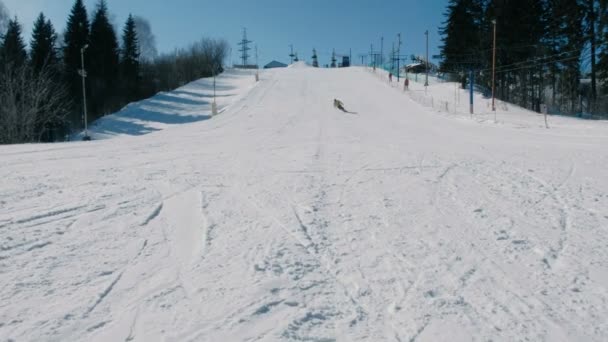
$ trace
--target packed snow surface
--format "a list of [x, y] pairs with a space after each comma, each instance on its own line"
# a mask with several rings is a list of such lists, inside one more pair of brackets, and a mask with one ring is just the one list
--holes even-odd
[[[427, 89], [413, 81], [408, 92], [378, 73], [362, 68], [326, 70], [301, 67], [264, 71], [256, 85], [252, 74], [235, 75], [234, 98], [226, 103], [221, 114], [203, 121], [181, 120], [178, 116], [208, 117], [208, 92], [197, 94], [197, 83], [164, 95], [180, 105], [178, 109], [163, 111], [163, 129], [143, 135], [123, 125], [125, 134], [103, 134], [113, 139], [59, 144], [0, 146], [0, 339], [22, 341], [445, 341], [608, 341], [608, 127], [602, 122], [550, 117], [548, 130], [542, 116], [512, 106], [500, 105], [496, 123], [480, 97], [479, 113], [471, 118], [464, 98], [461, 107], [443, 111], [434, 101], [458, 100], [454, 84], [433, 84]], [[144, 112], [168, 108], [156, 99], [128, 107], [120, 115], [146, 122], [155, 121]], [[333, 108], [333, 98], [342, 99], [349, 114]]]

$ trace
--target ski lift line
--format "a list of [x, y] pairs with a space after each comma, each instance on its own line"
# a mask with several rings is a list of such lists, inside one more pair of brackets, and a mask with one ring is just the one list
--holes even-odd
[[[439, 54], [442, 56], [452, 56], [456, 57], [467, 56], [477, 56], [481, 53], [486, 52], [492, 52], [493, 48], [488, 48], [490, 49], [478, 50], [475, 52], [458, 54], [454, 53], [444, 54]], [[496, 49], [498, 50], [517, 49], [529, 47], [537, 47], [542, 44], [538, 43], [540, 44], [531, 44], [516, 46], [497, 46]]]
[[[537, 64], [525, 67], [516, 68], [507, 70], [498, 71], [495, 73], [505, 73], [515, 71], [528, 69], [533, 68], [535, 68], [544, 65], [549, 64], [551, 63], [539, 63]], [[567, 58], [560, 60], [556, 61], [559, 62], [563, 62], [575, 60], [580, 58], [578, 57], [570, 57], [572, 58]]]
[[[535, 63], [541, 61], [546, 60], [552, 57], [557, 57], [561, 55], [569, 54], [578, 52], [582, 52], [581, 51], [577, 49], [572, 51], [564, 52], [558, 54], [540, 57], [533, 58], [528, 60], [518, 62], [506, 65], [502, 65], [502, 66], [496, 68], [497, 71], [502, 70], [506, 68], [509, 68], [523, 64], [531, 63]], [[559, 59], [556, 59], [545, 61], [546, 63], [557, 62], [561, 60], [561, 58], [557, 58]], [[582, 57], [583, 54], [582, 54], [578, 56], [571, 56], [572, 58], [577, 57]], [[486, 70], [491, 70], [491, 68], [487, 68], [489, 69], [483, 69]]]
[[[507, 49], [516, 49], [526, 47], [540, 47], [545, 46], [545, 43], [538, 43], [536, 44], [515, 45], [513, 46], [501, 46], [497, 45], [497, 49], [503, 50]], [[481, 53], [486, 52], [491, 52], [492, 48], [481, 50], [472, 53], [454, 54], [455, 53], [445, 54], [439, 54], [445, 56], [451, 56], [455, 57], [464, 56], [477, 56]], [[608, 44], [608, 42], [602, 42], [598, 41], [595, 46], [600, 46]], [[580, 38], [582, 40], [586, 40], [592, 37], [592, 35], [588, 35]], [[595, 35], [598, 36], [598, 34]]]
[[[531, 63], [537, 63], [541, 61], [546, 60], [547, 58], [559, 55], [577, 52], [581, 52], [579, 49], [554, 55], [543, 57], [534, 58], [529, 60], [518, 62], [511, 64], [498, 67], [496, 70], [501, 70], [522, 64]], [[583, 52], [578, 56], [571, 56], [572, 60], [578, 58], [585, 59], [591, 57], [591, 52]], [[547, 64], [562, 61], [564, 60], [560, 58], [561, 59], [555, 59], [543, 62], [543, 64]], [[492, 70], [491, 68], [481, 70], [487, 71]]]
[[[538, 62], [532, 65], [527, 66], [523, 67], [513, 68], [505, 70], [497, 70], [496, 73], [503, 73], [521, 70], [528, 69], [557, 62], [561, 62], [579, 59], [579, 58], [583, 59], [591, 56], [575, 56], [577, 57], [572, 57], [555, 60], [539, 63]], [[493, 70], [490, 68], [486, 69], [481, 69], [477, 71], [483, 72]]]
[[[539, 57], [534, 58], [523, 61], [517, 62], [510, 64], [501, 66], [496, 68], [496, 71], [506, 71], [503, 69], [509, 69], [515, 66], [528, 63], [534, 63], [538, 64], [539, 61], [542, 61], [552, 57], [557, 57], [566, 54], [572, 53], [581, 52], [580, 48], [575, 50], [566, 51], [550, 55]], [[445, 63], [448, 65], [466, 65], [478, 63], [478, 61], [471, 60], [466, 62], [455, 62]], [[574, 56], [570, 58], [572, 59], [580, 58], [585, 59], [591, 57], [591, 54], [583, 52], [580, 56]], [[543, 64], [548, 64], [563, 61], [565, 60], [561, 58], [557, 58], [559, 59], [554, 59], [543, 62]], [[485, 68], [479, 70], [483, 71], [489, 71], [493, 68]], [[523, 68], [529, 68], [528, 66]]]
[[[581, 49], [576, 49], [568, 51], [561, 52], [541, 57], [536, 57], [539, 58], [548, 58], [553, 56], [557, 56], [561, 54], [564, 54], [577, 52], [581, 52], [581, 54], [588, 53], [590, 58], [591, 54], [590, 52], [591, 48], [589, 47], [584, 47]], [[606, 42], [600, 42], [596, 43], [596, 47], [608, 46], [608, 41]], [[524, 62], [520, 62], [518, 63], [522, 63]]]
[[[507, 70], [496, 71], [496, 73], [503, 73], [520, 70], [535, 68], [539, 66], [549, 64], [555, 62], [561, 62], [579, 59], [580, 58], [586, 58], [591, 56], [581, 57], [577, 56], [577, 57], [564, 58], [564, 59], [548, 62], [543, 63], [539, 63], [525, 67], [515, 68]], [[488, 69], [484, 70], [481, 71], [487, 71]]]
[[[526, 48], [531, 47], [536, 47], [543, 46], [546, 44], [542, 43], [538, 43], [534, 44], [527, 44], [517, 45], [505, 46], [497, 45], [496, 48], [498, 50], [513, 50]], [[493, 48], [489, 48], [487, 49], [481, 50], [477, 50], [476, 52], [468, 53], [457, 54], [455, 53], [445, 54], [441, 54], [439, 55], [448, 56], [476, 56], [480, 54], [478, 53], [488, 52], [492, 52]]]
[[[564, 51], [550, 55], [535, 57], [535, 58], [510, 64], [497, 67], [497, 69], [514, 66], [519, 64], [523, 64], [528, 63], [532, 60], [535, 59], [545, 59], [553, 57], [557, 57], [561, 55], [578, 52], [582, 52], [581, 51], [580, 49], [574, 49], [576, 50]], [[472, 64], [477, 62], [479, 61], [472, 60], [471, 61], [463, 62], [455, 62], [445, 63], [448, 64]], [[491, 71], [491, 68], [487, 69]]]
[[[548, 62], [540, 63], [536, 63], [536, 64], [524, 67], [514, 68], [506, 70], [496, 71], [497, 74], [505, 73], [515, 71], [528, 69], [532, 68], [536, 68], [543, 65], [550, 64], [556, 62], [563, 62], [573, 60], [580, 58], [582, 59], [590, 57], [591, 56], [578, 56], [576, 57], [572, 57]], [[479, 71], [483, 72], [492, 70], [491, 68], [489, 69], [482, 69], [477, 71]]]

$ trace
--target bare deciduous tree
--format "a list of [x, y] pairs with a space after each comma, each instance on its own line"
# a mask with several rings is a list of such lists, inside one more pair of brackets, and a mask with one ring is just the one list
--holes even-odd
[[2, 1], [0, 0], [0, 38], [2, 38], [3, 37], [5, 33], [10, 19], [8, 10]]
[[188, 48], [176, 50], [174, 53], [161, 55], [155, 62], [153, 66], [158, 88], [157, 90], [170, 90], [200, 78], [209, 77], [223, 71], [223, 62], [228, 52], [228, 43], [224, 40], [208, 39], [204, 38], [199, 41], [191, 45]]
[[0, 118], [0, 144], [5, 144], [29, 142], [39, 142], [46, 133], [56, 125], [63, 123], [70, 108], [70, 103], [67, 99], [67, 89], [54, 81], [50, 70], [44, 69], [38, 73], [34, 73], [31, 67], [26, 65], [18, 67], [6, 65], [0, 75]]
[[156, 39], [152, 31], [151, 26], [148, 20], [142, 17], [138, 16], [134, 16], [136, 30], [139, 47], [140, 55], [140, 60], [143, 62], [151, 62], [156, 58], [158, 54], [156, 44]]

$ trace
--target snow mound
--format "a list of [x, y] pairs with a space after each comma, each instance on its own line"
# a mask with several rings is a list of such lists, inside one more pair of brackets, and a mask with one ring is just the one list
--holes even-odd
[[288, 68], [300, 69], [305, 68], [309, 68], [312, 66], [309, 66], [306, 62], [302, 61], [298, 61], [288, 66]]

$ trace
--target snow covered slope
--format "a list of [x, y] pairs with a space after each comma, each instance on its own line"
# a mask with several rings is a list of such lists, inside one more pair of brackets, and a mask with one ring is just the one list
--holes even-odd
[[[128, 105], [117, 113], [100, 118], [93, 123], [90, 128], [90, 136], [95, 140], [111, 138], [126, 135], [137, 136], [164, 129], [172, 125], [192, 123], [209, 119], [212, 115], [211, 107], [214, 93], [213, 78], [207, 78], [192, 82], [171, 92], [162, 92], [150, 98]], [[254, 70], [229, 69], [216, 77], [216, 101], [218, 108], [218, 112], [224, 111], [229, 105], [243, 96], [255, 85]], [[83, 132], [78, 135], [75, 139], [82, 139]]]
[[[143, 136], [67, 144], [0, 146], [0, 335], [1, 339], [68, 341], [508, 341], [606, 341], [608, 337], [608, 147], [608, 130], [602, 123], [576, 122], [546, 130], [530, 115], [527, 125], [496, 124], [435, 111], [420, 104], [366, 69], [325, 70], [300, 67], [264, 72], [260, 83], [220, 115], [209, 120], [175, 126]], [[353, 114], [342, 113], [332, 107], [332, 100], [339, 97]]]

